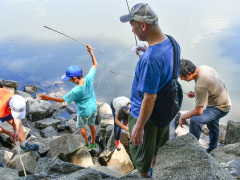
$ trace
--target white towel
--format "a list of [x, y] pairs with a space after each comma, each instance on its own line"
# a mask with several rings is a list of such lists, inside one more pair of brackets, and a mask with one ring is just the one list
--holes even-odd
[[138, 47], [144, 47], [144, 44], [140, 43], [138, 45], [133, 47], [132, 50], [134, 52], [136, 52], [136, 50], [141, 57], [144, 53], [144, 51], [142, 50], [137, 50]]

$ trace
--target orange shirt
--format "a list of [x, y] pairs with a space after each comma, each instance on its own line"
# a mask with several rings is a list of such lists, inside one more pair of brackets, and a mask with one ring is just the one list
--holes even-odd
[[11, 92], [5, 89], [1, 88], [0, 89], [0, 120], [3, 122], [4, 121], [13, 119], [11, 115], [11, 110], [9, 106], [8, 108], [8, 102], [10, 98], [14, 96], [15, 95]]

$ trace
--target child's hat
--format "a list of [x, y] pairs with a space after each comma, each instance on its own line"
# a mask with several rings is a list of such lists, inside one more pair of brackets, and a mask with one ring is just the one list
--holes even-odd
[[26, 105], [25, 100], [22, 96], [18, 95], [14, 95], [9, 101], [9, 105], [11, 109], [11, 113], [13, 117], [13, 118], [17, 119], [21, 119], [25, 118], [26, 110]]
[[79, 67], [75, 65], [72, 65], [68, 67], [66, 71], [66, 75], [65, 73], [61, 78], [63, 81], [67, 81], [68, 80], [72, 77], [77, 77], [81, 76], [82, 72], [80, 68]]

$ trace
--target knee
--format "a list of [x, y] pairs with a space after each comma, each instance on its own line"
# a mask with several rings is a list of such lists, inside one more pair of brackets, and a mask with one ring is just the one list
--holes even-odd
[[200, 119], [196, 116], [192, 116], [190, 120], [190, 126], [195, 125], [199, 125]]

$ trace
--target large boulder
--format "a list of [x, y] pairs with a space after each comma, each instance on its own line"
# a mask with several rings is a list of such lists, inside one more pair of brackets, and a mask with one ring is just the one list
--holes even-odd
[[19, 177], [18, 172], [19, 171], [12, 169], [8, 168], [4, 167], [6, 168], [0, 168], [0, 179], [5, 180], [17, 180], [15, 179]]
[[134, 168], [134, 167], [130, 158], [128, 154], [125, 149], [126, 148], [123, 148], [120, 150], [115, 149], [114, 153], [113, 153], [111, 158], [108, 164], [108, 166], [117, 166], [122, 174], [123, 175], [125, 175], [131, 172]]
[[28, 141], [29, 143], [38, 144], [40, 146], [40, 150], [38, 151], [42, 157], [42, 155], [46, 155], [46, 154], [50, 149], [50, 144], [53, 139], [52, 137], [47, 138], [37, 137], [31, 137], [31, 139], [30, 137]]
[[83, 139], [81, 135], [77, 134], [75, 135], [66, 135], [58, 138], [52, 141], [51, 141], [50, 145], [50, 149], [48, 153], [48, 157], [54, 158], [60, 156], [58, 155], [65, 156], [76, 151], [85, 145], [86, 141]]
[[42, 100], [38, 100], [34, 99], [32, 100], [28, 100], [26, 104], [27, 114], [27, 118], [32, 121], [36, 121], [38, 120], [47, 118], [49, 114], [49, 112], [48, 112], [51, 105], [51, 103], [47, 101]]
[[231, 120], [229, 121], [228, 121], [226, 130], [225, 143], [228, 144], [233, 144], [239, 142], [240, 142], [240, 122], [235, 122]]
[[122, 175], [117, 166], [108, 166], [108, 167], [96, 165], [93, 165], [89, 167], [91, 168], [101, 172], [111, 175], [115, 177], [120, 178], [122, 177]]
[[22, 91], [16, 90], [15, 93], [23, 97], [27, 103], [27, 100], [30, 100], [28, 99], [32, 100], [33, 99], [31, 95], [27, 93]]
[[55, 128], [57, 128], [57, 126], [61, 124], [61, 120], [51, 118], [47, 118], [42, 120], [36, 121], [35, 127], [41, 129], [47, 128], [47, 127], [51, 126]]
[[17, 83], [15, 82], [17, 81], [5, 80], [1, 80], [0, 83], [3, 88], [8, 89], [12, 89], [16, 90], [18, 88], [19, 84]]
[[183, 136], [175, 138], [171, 141], [168, 141], [163, 147], [158, 150], [156, 163], [153, 172], [153, 178], [156, 179], [166, 180], [171, 179], [196, 179], [200, 180], [213, 179], [229, 180], [234, 178], [210, 155], [203, 149], [195, 137], [191, 133]]
[[104, 151], [100, 154], [98, 158], [99, 158], [100, 163], [104, 166], [107, 166], [107, 164], [110, 160], [113, 153], [113, 152], [109, 150], [106, 150]]
[[72, 153], [67, 155], [67, 161], [73, 164], [85, 167], [89, 167], [89, 166], [93, 165], [93, 161], [91, 156], [87, 148], [85, 146], [76, 151]]
[[[29, 152], [24, 152], [21, 154], [21, 158], [22, 160], [27, 174], [34, 174], [37, 162], [36, 160], [38, 157], [38, 156], [37, 152], [31, 151], [27, 151]], [[20, 157], [19, 155], [15, 155], [13, 159], [9, 162], [7, 166], [12, 169], [14, 169], [18, 170], [20, 175], [24, 175], [23, 167], [22, 166], [20, 161]]]
[[84, 169], [84, 167], [78, 166], [71, 163], [62, 161], [58, 159], [55, 162], [53, 159], [44, 157], [39, 159], [38, 160], [35, 171], [36, 174], [40, 174], [43, 173], [47, 175], [53, 175], [51, 174], [59, 175], [63, 175], [70, 174], [77, 171], [81, 169]]
[[221, 162], [226, 163], [232, 160], [240, 160], [240, 142], [239, 142], [235, 144], [230, 144], [223, 146], [221, 146], [215, 149], [210, 153], [217, 161], [223, 163]]

